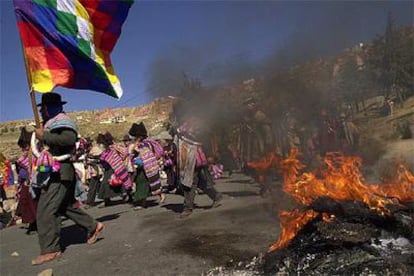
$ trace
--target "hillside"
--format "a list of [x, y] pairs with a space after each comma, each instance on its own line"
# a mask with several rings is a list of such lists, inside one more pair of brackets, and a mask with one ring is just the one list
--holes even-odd
[[[120, 108], [75, 112], [67, 114], [75, 120], [79, 128], [80, 134], [84, 137], [90, 137], [94, 139], [100, 132], [110, 131], [117, 140], [121, 139], [127, 132], [132, 123], [141, 121], [144, 122], [150, 135], [156, 135], [163, 129], [163, 125], [168, 121], [174, 101], [173, 99], [166, 98], [162, 99], [157, 99], [148, 104], [136, 107], [126, 108]], [[8, 157], [12, 159], [16, 158], [19, 153], [19, 149], [17, 145], [17, 141], [19, 134], [19, 130], [22, 126], [29, 125], [34, 125], [34, 120], [20, 120], [0, 123], [0, 152], [2, 152]]]
[[405, 101], [403, 106], [396, 106], [392, 115], [386, 116], [376, 116], [361, 112], [355, 120], [356, 124], [361, 128], [361, 141], [359, 153], [363, 158], [364, 164], [369, 166], [366, 167], [366, 175], [369, 175], [374, 182], [388, 176], [396, 171], [395, 164], [400, 163], [404, 164], [414, 172], [414, 139], [403, 139], [401, 126], [407, 125], [413, 134], [414, 132], [414, 97], [411, 97]]

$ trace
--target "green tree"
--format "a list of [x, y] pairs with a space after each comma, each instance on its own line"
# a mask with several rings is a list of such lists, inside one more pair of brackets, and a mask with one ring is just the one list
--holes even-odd
[[365, 108], [364, 100], [371, 96], [376, 87], [374, 83], [374, 77], [371, 71], [367, 67], [363, 66], [358, 66], [354, 58], [347, 58], [344, 63], [341, 67], [336, 84], [341, 98], [343, 102], [351, 103], [356, 111], [359, 111], [362, 103], [362, 108]]
[[374, 41], [370, 50], [368, 58], [370, 68], [376, 74], [376, 79], [383, 89], [385, 98], [393, 94], [395, 94], [400, 102], [404, 101], [408, 93], [412, 93], [413, 88], [414, 66], [414, 46], [413, 41], [414, 35], [414, 29], [412, 26], [406, 27], [396, 27], [391, 13], [388, 15], [385, 33]]

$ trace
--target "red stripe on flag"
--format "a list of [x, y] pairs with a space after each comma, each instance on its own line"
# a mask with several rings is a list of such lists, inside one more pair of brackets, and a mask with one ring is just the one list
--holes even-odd
[[19, 21], [17, 25], [18, 25], [18, 28], [21, 35], [22, 43], [24, 47], [43, 47], [43, 35], [38, 31], [36, 27], [27, 22]]
[[97, 10], [98, 5], [100, 0], [80, 0], [80, 2], [86, 9], [93, 11]]
[[101, 40], [105, 41], [105, 43], [101, 43], [101, 45], [99, 45], [102, 51], [109, 52], [111, 52], [114, 46], [117, 41], [118, 36], [116, 36], [108, 32], [104, 32], [102, 35]]
[[53, 46], [50, 46], [46, 48], [47, 54], [47, 68], [54, 69], [72, 69], [72, 67], [69, 61], [65, 56], [58, 48]]
[[52, 75], [52, 79], [54, 84], [66, 87], [70, 87], [73, 83], [74, 71], [72, 66], [67, 58], [58, 48], [53, 46], [46, 47], [47, 54], [48, 52], [47, 59], [48, 68], [49, 68]]
[[97, 11], [94, 11], [91, 17], [91, 21], [95, 28], [102, 29], [100, 30], [105, 30], [109, 25], [113, 19], [112, 17], [100, 11], [96, 10]]

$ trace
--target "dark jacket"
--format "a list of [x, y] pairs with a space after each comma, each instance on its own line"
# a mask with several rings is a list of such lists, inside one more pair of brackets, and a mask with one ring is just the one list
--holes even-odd
[[[45, 130], [43, 136], [43, 141], [49, 148], [50, 153], [54, 156], [57, 156], [65, 154], [70, 154], [74, 151], [77, 138], [77, 134], [74, 130], [65, 128], [60, 128], [49, 131], [50, 130]], [[67, 181], [74, 181], [75, 177], [75, 171], [73, 165], [68, 161], [70, 160], [66, 160], [61, 162], [60, 176], [60, 180]]]

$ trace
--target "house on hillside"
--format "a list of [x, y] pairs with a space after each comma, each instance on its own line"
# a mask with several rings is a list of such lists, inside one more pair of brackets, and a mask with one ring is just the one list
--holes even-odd
[[111, 118], [111, 123], [119, 123], [126, 122], [126, 117], [123, 115], [118, 115], [120, 116], [115, 116]]
[[115, 110], [107, 108], [102, 113], [97, 115], [97, 121], [101, 124], [114, 124], [119, 123], [126, 122], [126, 116], [122, 114], [122, 112], [118, 110]]

